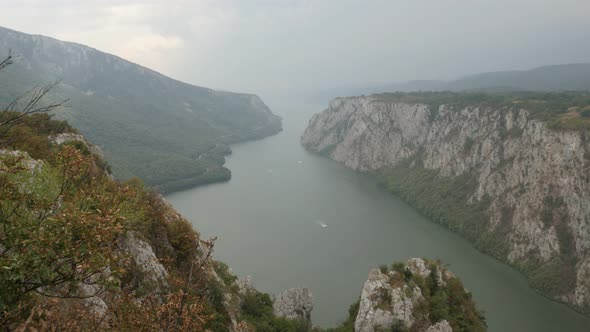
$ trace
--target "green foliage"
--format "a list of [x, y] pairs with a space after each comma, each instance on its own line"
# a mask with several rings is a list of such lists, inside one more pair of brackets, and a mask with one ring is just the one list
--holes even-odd
[[551, 296], [559, 296], [567, 293], [576, 287], [576, 261], [571, 257], [556, 257], [547, 262], [533, 261], [521, 268], [525, 272], [529, 278], [532, 286]]
[[[43, 50], [31, 51], [38, 46], [33, 42], [27, 44], [24, 38], [15, 49], [24, 57], [38, 51], [44, 54], [42, 64], [35, 58], [27, 58], [32, 63], [31, 67], [42, 71], [50, 63], [52, 68], [63, 68], [58, 78], [53, 71], [35, 72], [18, 61], [1, 75], [0, 105], [8, 104], [17, 96], [46, 79], [50, 81], [61, 80], [63, 84], [59, 85], [60, 94], [69, 97], [68, 108], [59, 110], [55, 115], [61, 119], [66, 120], [82, 132], [89, 140], [103, 149], [116, 177], [124, 180], [135, 176], [164, 192], [185, 189], [197, 185], [229, 180], [230, 171], [222, 167], [226, 155], [230, 153], [229, 144], [245, 140], [261, 138], [279, 132], [281, 128], [281, 120], [253, 95], [216, 91], [183, 83], [114, 57], [86, 48], [86, 62], [80, 67], [74, 66], [63, 53], [50, 51], [62, 49], [61, 43]], [[76, 50], [84, 47], [77, 45]]]
[[[76, 132], [64, 121], [60, 121], [52, 120], [50, 116], [43, 113], [22, 117], [16, 125], [12, 126], [8, 125], [0, 126], [0, 132], [2, 135], [0, 138], [0, 148], [10, 148], [16, 150], [27, 151], [32, 158], [47, 160], [52, 155], [51, 145], [47, 136], [67, 132]], [[20, 116], [18, 112], [9, 112], [5, 111], [0, 113], [0, 124]]]
[[[455, 277], [449, 277], [446, 271], [439, 262], [425, 260], [428, 267], [431, 272], [427, 277], [423, 278], [417, 274], [412, 276], [405, 284], [412, 288], [417, 285], [422, 293], [424, 300], [414, 307], [413, 315], [416, 322], [412, 328], [414, 329], [419, 326], [433, 324], [443, 320], [447, 320], [453, 329], [453, 331], [463, 331], [467, 332], [486, 331], [487, 327], [483, 312], [479, 311], [469, 292], [467, 292], [459, 279]], [[443, 280], [438, 280], [438, 271], [440, 271]]]
[[208, 313], [213, 317], [205, 326], [212, 331], [221, 332], [229, 331], [228, 327], [231, 323], [231, 320], [227, 312], [224, 304], [225, 298], [225, 287], [217, 281], [213, 279], [209, 279], [205, 288], [206, 290], [206, 297], [208, 300]]
[[178, 220], [167, 224], [166, 223], [166, 228], [168, 241], [174, 250], [177, 263], [188, 262], [192, 256], [193, 257], [196, 250], [197, 236], [193, 230], [191, 224], [185, 220]]
[[233, 274], [230, 272], [229, 267], [225, 263], [218, 261], [217, 261], [213, 263], [213, 265], [215, 270], [218, 275], [222, 280], [226, 286], [230, 286], [234, 285], [238, 278]]
[[197, 186], [220, 182], [230, 181], [231, 177], [231, 173], [230, 170], [224, 167], [220, 167], [217, 165], [211, 165], [211, 167], [206, 169], [204, 172], [193, 174], [181, 179], [174, 179], [174, 177], [170, 177], [170, 179], [155, 185], [158, 190], [163, 193], [166, 193], [183, 190]]
[[[113, 286], [117, 281], [119, 257], [115, 248], [117, 239], [126, 229], [125, 198], [132, 193], [110, 181], [96, 169], [90, 156], [85, 156], [72, 146], [66, 146], [57, 154], [54, 164], [46, 163], [38, 164], [19, 154], [4, 154], [0, 161], [0, 242], [3, 248], [0, 257], [0, 296], [4, 310], [16, 310], [21, 302], [34, 292], [54, 296], [67, 297], [76, 294], [77, 283], [91, 279], [103, 287]], [[112, 270], [110, 275], [102, 274], [108, 269]]]
[[465, 173], [459, 176], [451, 177], [445, 177], [439, 176], [437, 171], [426, 169], [420, 166], [409, 167], [409, 161], [396, 167], [383, 171], [381, 177], [388, 190], [400, 197], [413, 206], [426, 216], [456, 232], [462, 235], [474, 243], [480, 249], [499, 257], [506, 251], [502, 240], [508, 229], [499, 227], [494, 233], [490, 234], [486, 226], [488, 218], [486, 212], [490, 202], [484, 199], [480, 202], [468, 203], [469, 197], [474, 190], [477, 183], [475, 179], [471, 174]]

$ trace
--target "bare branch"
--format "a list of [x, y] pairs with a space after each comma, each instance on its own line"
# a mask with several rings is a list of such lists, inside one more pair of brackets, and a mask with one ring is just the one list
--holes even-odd
[[[4, 111], [12, 112], [7, 119], [0, 121], [0, 140], [14, 127], [21, 123], [24, 118], [31, 115], [41, 113], [48, 113], [60, 107], [65, 107], [69, 99], [42, 105], [42, 102], [46, 96], [60, 84], [60, 80], [43, 86], [36, 86], [21, 95], [17, 97], [4, 108]], [[0, 61], [0, 70], [5, 68], [14, 63], [14, 58], [9, 51], [9, 55]], [[0, 147], [7, 145], [7, 142], [0, 141]]]

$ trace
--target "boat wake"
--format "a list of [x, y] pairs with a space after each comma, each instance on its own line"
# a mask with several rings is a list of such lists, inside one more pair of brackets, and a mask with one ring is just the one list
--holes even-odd
[[327, 228], [328, 227], [326, 223], [321, 220], [316, 220], [315, 223], [319, 225], [323, 228]]

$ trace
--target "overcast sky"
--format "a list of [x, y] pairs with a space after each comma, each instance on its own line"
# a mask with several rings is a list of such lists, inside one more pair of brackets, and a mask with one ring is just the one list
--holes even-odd
[[172, 77], [198, 85], [266, 95], [303, 92], [308, 90], [380, 82], [394, 82], [415, 79], [448, 79], [467, 74], [488, 71], [529, 68], [547, 64], [590, 62], [590, 0], [584, 0], [327, 0], [154, 0], [150, 1], [70, 0], [0, 0], [0, 25], [24, 32], [44, 35], [88, 45], [154, 69]]

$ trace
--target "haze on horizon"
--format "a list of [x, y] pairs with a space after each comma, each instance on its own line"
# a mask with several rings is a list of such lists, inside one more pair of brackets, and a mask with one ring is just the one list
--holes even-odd
[[582, 0], [522, 0], [517, 2], [505, 0], [469, 1], [465, 0], [367, 1], [333, 0], [318, 1], [304, 0], [255, 0], [251, 1], [225, 0], [152, 0], [138, 1], [90, 0], [86, 1], [54, 0], [0, 1], [0, 25], [27, 33], [43, 35], [88, 45], [151, 68], [177, 79], [201, 86], [266, 95], [285, 95], [339, 87], [422, 79], [453, 79], [467, 74], [490, 71], [524, 69], [551, 64], [590, 62], [590, 45], [587, 38], [590, 27], [590, 2]]

